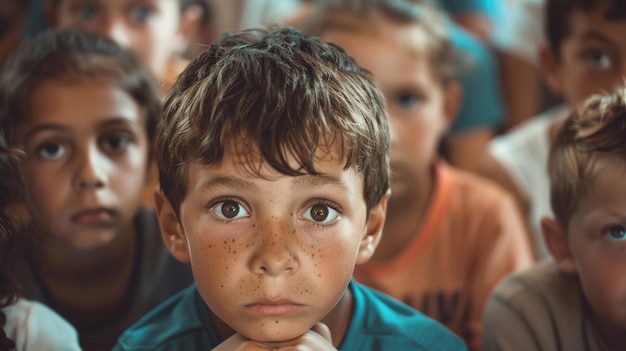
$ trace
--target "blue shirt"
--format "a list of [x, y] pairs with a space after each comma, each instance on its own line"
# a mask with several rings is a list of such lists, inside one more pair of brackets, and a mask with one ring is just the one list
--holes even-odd
[[498, 73], [497, 62], [493, 54], [482, 42], [458, 25], [452, 24], [450, 28], [450, 40], [460, 55], [457, 69], [458, 77], [463, 89], [463, 99], [461, 109], [451, 128], [452, 132], [464, 131], [479, 128], [488, 128], [496, 131], [504, 122], [505, 117]]
[[[352, 281], [349, 286], [354, 296], [354, 313], [339, 350], [349, 351], [386, 350], [418, 350], [456, 351], [467, 350], [465, 343], [442, 325], [410, 307], [374, 290]], [[197, 291], [195, 284], [191, 286], [162, 304], [144, 317], [122, 334], [113, 350], [208, 350], [217, 346], [222, 342], [211, 320], [208, 308]]]

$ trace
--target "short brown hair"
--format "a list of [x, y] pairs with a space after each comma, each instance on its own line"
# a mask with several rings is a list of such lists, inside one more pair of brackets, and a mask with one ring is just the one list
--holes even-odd
[[10, 59], [0, 77], [0, 126], [4, 129], [9, 146], [15, 142], [11, 138], [15, 136], [14, 128], [28, 117], [31, 94], [38, 85], [45, 81], [51, 80], [72, 82], [78, 80], [91, 78], [95, 76], [109, 79], [124, 90], [144, 110], [146, 121], [146, 135], [152, 144], [157, 122], [162, 109], [160, 88], [152, 76], [142, 66], [135, 57], [110, 39], [98, 34], [75, 29], [62, 29], [42, 33], [30, 40], [26, 41]]
[[[319, 2], [318, 7], [309, 20], [303, 24], [303, 30], [310, 34], [323, 36], [324, 31], [337, 29], [350, 30], [363, 30], [363, 24], [369, 17], [379, 14], [399, 24], [416, 26], [423, 30], [428, 36], [427, 49], [428, 60], [439, 81], [443, 86], [457, 79], [458, 70], [466, 63], [455, 49], [451, 39], [449, 19], [445, 13], [433, 5], [427, 0], [324, 0]], [[350, 21], [354, 17], [360, 23], [355, 23], [353, 29]]]
[[626, 90], [622, 88], [610, 94], [600, 94], [591, 96], [582, 104], [567, 118], [559, 131], [550, 151], [548, 171], [550, 177], [552, 209], [558, 222], [566, 229], [569, 220], [580, 202], [590, 192], [598, 176], [602, 174], [601, 169], [608, 164], [617, 165], [626, 165]]
[[[190, 63], [180, 76], [166, 97], [164, 112], [157, 134], [157, 155], [161, 189], [177, 213], [187, 190], [187, 164], [194, 162], [214, 166], [221, 163], [227, 144], [238, 138], [244, 138], [249, 149], [256, 148], [265, 162], [278, 171], [286, 175], [318, 174], [314, 167], [316, 150], [332, 145], [339, 145], [346, 168], [353, 167], [364, 176], [364, 196], [369, 211], [389, 189], [389, 134], [383, 96], [370, 79], [341, 48], [306, 35], [292, 28], [246, 30], [235, 34], [226, 34]], [[288, 161], [290, 156], [295, 157], [298, 165], [295, 169]]]

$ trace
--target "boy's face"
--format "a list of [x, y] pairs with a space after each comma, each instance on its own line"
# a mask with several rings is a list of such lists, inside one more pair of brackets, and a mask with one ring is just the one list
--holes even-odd
[[589, 190], [589, 195], [582, 200], [570, 220], [568, 237], [569, 249], [586, 298], [600, 321], [605, 332], [613, 331], [623, 336], [626, 331], [626, 184], [623, 176], [626, 169], [623, 165], [617, 165], [613, 163], [600, 170], [595, 183]]
[[113, 243], [125, 231], [132, 230], [133, 219], [138, 209], [147, 171], [149, 143], [146, 134], [146, 124], [143, 111], [126, 92], [109, 81], [102, 78], [90, 78], [69, 82], [47, 80], [42, 82], [34, 89], [29, 102], [29, 111], [26, 120], [18, 125], [17, 142], [23, 145], [29, 157], [23, 162], [26, 182], [32, 194], [34, 209], [43, 227], [49, 229], [50, 235], [45, 239], [67, 248], [81, 250], [97, 248]]
[[587, 13], [580, 9], [574, 11], [570, 20], [570, 33], [562, 42], [560, 50], [561, 57], [558, 61], [552, 54], [548, 53], [549, 58], [545, 66], [548, 79], [551, 84], [558, 92], [562, 93], [567, 103], [573, 106], [581, 102], [590, 95], [607, 91], [612, 91], [623, 84], [626, 74], [626, 19], [614, 20], [608, 20], [604, 17], [608, 4], [599, 6], [594, 12]]
[[420, 28], [399, 26], [388, 21], [379, 20], [376, 24], [377, 33], [355, 30], [330, 30], [322, 33], [323, 39], [341, 46], [352, 55], [358, 64], [372, 73], [377, 84], [385, 96], [390, 122], [391, 139], [392, 199], [400, 199], [405, 195], [414, 193], [415, 189], [420, 189], [423, 177], [430, 176], [431, 164], [436, 157], [438, 144], [453, 117], [451, 111], [448, 91], [441, 84], [435, 73], [426, 53], [426, 35]]
[[141, 62], [153, 72], [158, 79], [162, 78], [174, 51], [179, 49], [179, 33], [180, 7], [178, 0], [61, 0], [53, 10], [52, 16], [55, 27], [61, 28], [68, 27], [76, 27], [100, 33], [114, 40], [121, 46], [135, 54]]
[[254, 176], [242, 169], [242, 160], [230, 146], [219, 166], [189, 164], [187, 193], [180, 206], [180, 223], [168, 202], [159, 193], [156, 202], [165, 241], [180, 261], [190, 261], [199, 292], [213, 313], [233, 330], [220, 331], [224, 339], [235, 331], [249, 339], [266, 342], [290, 340], [303, 334], [329, 313], [336, 304], [345, 306], [347, 285], [352, 276], [354, 265], [368, 260], [377, 244], [384, 220], [385, 199], [372, 209], [368, 218], [363, 192], [363, 178], [352, 168], [345, 170], [341, 161], [334, 155], [326, 154], [326, 159], [316, 163], [316, 167], [324, 175], [284, 176], [263, 163], [261, 171], [263, 177]]

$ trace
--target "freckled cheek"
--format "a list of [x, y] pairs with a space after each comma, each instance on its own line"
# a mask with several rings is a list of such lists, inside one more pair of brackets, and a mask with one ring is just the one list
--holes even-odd
[[329, 279], [323, 275], [340, 275], [345, 272], [350, 273], [354, 267], [356, 254], [350, 254], [357, 251], [354, 244], [348, 241], [339, 240], [335, 240], [313, 243], [306, 246], [302, 249], [302, 252], [309, 262], [310, 267], [314, 274], [319, 279]]

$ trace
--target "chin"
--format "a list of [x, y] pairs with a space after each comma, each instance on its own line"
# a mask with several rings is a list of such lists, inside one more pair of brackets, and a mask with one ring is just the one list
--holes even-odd
[[108, 246], [114, 241], [115, 235], [98, 234], [90, 233], [83, 233], [85, 234], [78, 235], [72, 238], [67, 239], [69, 245], [74, 251], [83, 252], [87, 251], [91, 252]]
[[250, 330], [250, 334], [242, 331], [238, 333], [248, 339], [260, 342], [277, 343], [295, 339], [306, 333], [311, 328], [299, 328], [290, 323], [282, 321], [276, 323], [273, 321], [268, 323], [275, 324], [268, 326], [263, 324], [254, 330]]

